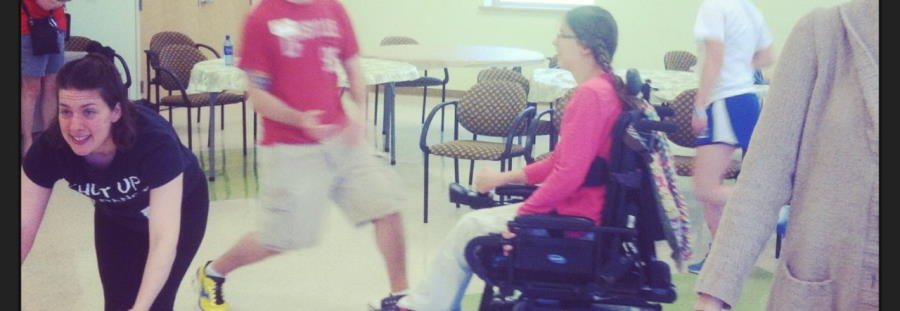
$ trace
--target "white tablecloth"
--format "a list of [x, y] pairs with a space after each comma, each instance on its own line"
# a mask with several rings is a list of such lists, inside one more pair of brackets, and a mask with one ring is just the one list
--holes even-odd
[[[212, 59], [195, 64], [192, 70], [189, 85], [186, 91], [190, 93], [219, 92], [225, 90], [233, 90], [240, 91], [245, 90], [247, 81], [245, 72], [236, 66], [225, 66], [222, 59]], [[366, 79], [366, 83], [370, 85], [417, 79], [420, 75], [415, 66], [405, 63], [378, 59], [360, 58], [360, 63]], [[345, 72], [339, 66], [338, 73], [340, 86], [344, 87], [348, 86]]]
[[544, 62], [547, 58], [539, 52], [521, 48], [498, 46], [472, 45], [433, 45], [417, 44], [415, 45], [391, 45], [374, 47], [361, 52], [366, 57], [404, 62], [412, 64], [420, 69], [429, 70], [443, 68], [465, 67], [518, 66]]
[[87, 52], [81, 51], [65, 51], [64, 54], [64, 62], [67, 63], [74, 60], [82, 58], [88, 54]]
[[[651, 92], [651, 102], [658, 103], [673, 100], [677, 95], [686, 90], [698, 87], [699, 81], [697, 73], [691, 72], [663, 70], [639, 70], [642, 80], [651, 80], [651, 86], [656, 89]], [[550, 102], [565, 95], [567, 91], [576, 86], [574, 78], [569, 71], [561, 69], [539, 68], [534, 70], [530, 85], [529, 102]], [[764, 97], [768, 91], [768, 85], [754, 85], [757, 95]], [[615, 73], [621, 77], [625, 76], [626, 70], [616, 70]]]

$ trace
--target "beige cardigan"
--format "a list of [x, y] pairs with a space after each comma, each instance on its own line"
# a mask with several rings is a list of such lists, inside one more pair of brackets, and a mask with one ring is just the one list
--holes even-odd
[[743, 283], [769, 238], [773, 235], [780, 206], [791, 204], [790, 220], [769, 298], [768, 310], [878, 310], [878, 210], [879, 164], [878, 141], [879, 90], [878, 33], [878, 0], [855, 0], [837, 7], [819, 9], [800, 20], [787, 41], [777, 66], [769, 94], [754, 133], [734, 192], [725, 207], [716, 238], [695, 288], [697, 292], [708, 293], [732, 305], [737, 302]]

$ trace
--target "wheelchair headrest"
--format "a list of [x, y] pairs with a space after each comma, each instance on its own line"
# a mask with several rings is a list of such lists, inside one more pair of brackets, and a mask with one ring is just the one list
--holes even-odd
[[628, 69], [626, 73], [625, 81], [626, 87], [626, 93], [630, 96], [637, 96], [637, 94], [641, 93], [642, 87], [643, 86], [640, 74], [639, 74], [638, 70], [634, 69]]

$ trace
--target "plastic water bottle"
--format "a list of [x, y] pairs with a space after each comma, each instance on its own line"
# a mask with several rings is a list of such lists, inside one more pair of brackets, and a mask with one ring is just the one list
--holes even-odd
[[224, 51], [223, 55], [223, 59], [226, 66], [232, 66], [233, 64], [233, 43], [230, 37], [230, 35], [226, 35], [226, 39], [225, 39], [223, 51]]

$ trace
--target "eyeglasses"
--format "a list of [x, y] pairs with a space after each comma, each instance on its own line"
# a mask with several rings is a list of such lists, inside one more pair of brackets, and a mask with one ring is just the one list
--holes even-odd
[[577, 38], [575, 35], [565, 34], [561, 32], [557, 34], [557, 38], [564, 39], [573, 39]]

